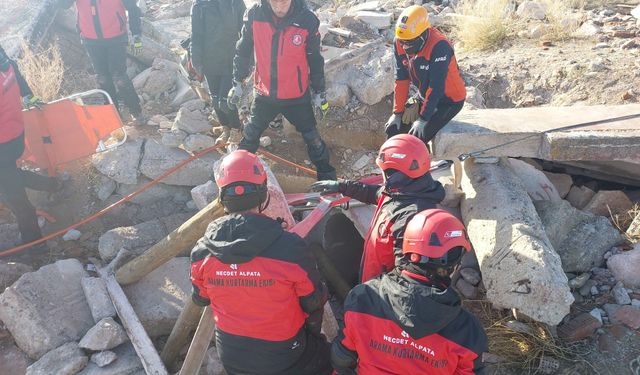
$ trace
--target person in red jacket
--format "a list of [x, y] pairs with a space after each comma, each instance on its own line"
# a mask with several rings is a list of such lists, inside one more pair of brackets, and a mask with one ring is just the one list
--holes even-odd
[[383, 186], [366, 184], [358, 181], [320, 181], [313, 184], [310, 189], [324, 193], [340, 193], [368, 204], [378, 204], [365, 241], [360, 270], [360, 282], [365, 282], [381, 274], [392, 270], [402, 258], [402, 242], [406, 224], [415, 214], [424, 209], [433, 208], [445, 198], [445, 191], [441, 184], [433, 179], [430, 173], [430, 155], [426, 146], [420, 139], [408, 134], [399, 134], [386, 141], [380, 148], [376, 163], [382, 170], [385, 181]]
[[268, 197], [265, 172], [257, 156], [243, 149], [231, 153], [223, 159], [216, 181], [220, 189], [219, 199], [228, 215], [212, 222], [191, 253], [191, 278], [193, 286], [193, 301], [200, 306], [211, 305], [216, 324], [216, 347], [221, 361], [228, 374], [260, 374], [319, 375], [332, 373], [329, 358], [329, 345], [320, 333], [324, 306], [328, 296], [311, 251], [305, 242], [297, 235], [284, 231], [281, 222], [260, 214], [268, 203]]
[[137, 5], [137, 0], [60, 0], [59, 5], [67, 9], [75, 2], [77, 11], [77, 25], [82, 41], [90, 57], [99, 87], [108, 93], [116, 104], [120, 98], [129, 109], [130, 113], [139, 124], [145, 121], [138, 96], [131, 80], [127, 75], [126, 57], [128, 41], [127, 26], [127, 20], [133, 37], [132, 50], [133, 54], [139, 54], [142, 50], [141, 23], [141, 12]]
[[[413, 5], [404, 10], [399, 17], [396, 25], [394, 46], [395, 62], [395, 83], [393, 113], [385, 125], [385, 131], [388, 137], [407, 132], [418, 137], [427, 143], [462, 109], [466, 95], [466, 89], [450, 42], [437, 30], [430, 26], [426, 9], [419, 5]], [[410, 83], [416, 87], [418, 96], [409, 100]]]
[[403, 245], [403, 254], [407, 261], [390, 273], [357, 286], [348, 293], [344, 307], [344, 319], [337, 337], [332, 344], [331, 362], [338, 375], [359, 374], [375, 375], [380, 374], [392, 375], [417, 374], [446, 375], [457, 374], [486, 374], [486, 368], [482, 360], [483, 354], [488, 351], [487, 335], [477, 318], [461, 307], [460, 297], [450, 286], [450, 277], [460, 263], [463, 253], [471, 249], [463, 223], [445, 210], [431, 209], [416, 214], [407, 225]]
[[310, 90], [314, 92], [314, 103], [324, 113], [328, 108], [325, 92], [324, 60], [320, 52], [319, 20], [308, 8], [304, 0], [262, 0], [247, 11], [240, 39], [237, 44], [233, 72], [234, 87], [229, 91], [228, 100], [231, 107], [236, 107], [242, 95], [242, 83], [250, 74], [251, 63], [255, 60], [254, 84], [255, 98], [252, 105], [249, 123], [245, 125], [239, 147], [254, 153], [258, 148], [260, 136], [278, 114], [282, 114], [301, 134], [307, 146], [307, 150], [311, 161], [316, 167], [319, 180], [336, 179], [336, 171], [330, 163], [330, 153], [316, 128], [316, 123]]
[[24, 125], [22, 117], [22, 105], [39, 102], [29, 88], [27, 83], [21, 74], [16, 63], [10, 59], [2, 47], [0, 48], [0, 107], [0, 195], [3, 199], [3, 203], [8, 206], [16, 218], [23, 243], [28, 243], [41, 238], [42, 234], [37, 221], [36, 210], [27, 197], [25, 187], [41, 191], [54, 192], [61, 189], [62, 183], [58, 179], [44, 176], [18, 168], [16, 162], [22, 156], [25, 147], [24, 138]]

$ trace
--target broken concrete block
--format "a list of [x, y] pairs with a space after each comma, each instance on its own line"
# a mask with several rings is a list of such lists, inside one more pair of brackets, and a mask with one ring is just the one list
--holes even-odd
[[150, 337], [157, 337], [163, 335], [169, 335], [187, 299], [191, 297], [191, 284], [189, 276], [190, 262], [186, 256], [173, 259], [146, 276], [138, 282], [124, 287], [125, 292], [137, 315]]
[[623, 239], [619, 232], [606, 218], [582, 212], [572, 207], [568, 202], [564, 200], [558, 203], [543, 201], [538, 201], [534, 203], [549, 239], [562, 260], [562, 267], [565, 272], [585, 272], [594, 267], [600, 266], [604, 261], [604, 254], [614, 246], [621, 243]]
[[117, 357], [117, 360], [110, 364], [100, 368], [96, 363], [91, 362], [77, 375], [122, 375], [139, 374], [139, 371], [143, 370], [143, 366], [134, 349], [131, 343], [126, 343], [113, 350]]
[[547, 8], [546, 4], [538, 2], [532, 1], [525, 1], [519, 5], [516, 12], [519, 17], [526, 19], [540, 20], [544, 20], [546, 16]]
[[170, 104], [171, 108], [178, 109], [184, 103], [194, 100], [198, 97], [196, 93], [191, 86], [187, 78], [180, 74], [176, 76], [176, 88], [173, 99]]
[[622, 282], [618, 282], [613, 288], [611, 292], [617, 304], [622, 305], [630, 305], [631, 303], [631, 299]]
[[572, 186], [567, 195], [566, 200], [570, 202], [572, 206], [578, 209], [583, 209], [591, 200], [595, 194], [595, 192], [589, 188], [585, 186]]
[[481, 276], [479, 272], [475, 269], [473, 268], [462, 268], [460, 271], [460, 276], [466, 281], [473, 286], [477, 286], [480, 282], [481, 280]]
[[393, 18], [393, 14], [391, 13], [362, 10], [355, 13], [355, 19], [363, 22], [375, 29], [385, 29], [390, 27]]
[[640, 269], [640, 245], [636, 244], [632, 250], [613, 255], [608, 259], [607, 264], [608, 269], [613, 273], [615, 280], [623, 282], [626, 287], [636, 288], [640, 288], [640, 272], [637, 271]]
[[462, 278], [461, 278], [457, 280], [456, 285], [456, 289], [463, 295], [465, 299], [473, 299], [477, 298], [478, 292], [476, 287]]
[[36, 362], [27, 368], [26, 375], [49, 375], [53, 374], [60, 375], [75, 375], [87, 365], [88, 358], [82, 350], [78, 347], [78, 343], [74, 342], [69, 342], [49, 352], [43, 356]]
[[218, 186], [212, 181], [208, 181], [207, 183], [194, 187], [191, 191], [191, 196], [196, 207], [201, 210], [205, 207], [211, 202], [216, 199], [219, 193]]
[[209, 131], [212, 127], [208, 120], [206, 115], [201, 111], [191, 111], [187, 108], [182, 107], [179, 111], [175, 119], [174, 123], [174, 127], [178, 129], [182, 130], [190, 134], [203, 133]]
[[351, 96], [350, 90], [348, 86], [344, 84], [334, 83], [327, 86], [326, 98], [329, 106], [343, 108], [349, 103]]
[[[144, 155], [140, 164], [140, 172], [147, 177], [153, 179], [157, 178], [165, 172], [191, 156], [186, 151], [168, 147], [156, 142], [152, 140], [146, 140]], [[210, 153], [189, 163], [170, 176], [164, 179], [162, 182], [169, 185], [196, 186], [204, 183], [211, 178], [213, 165], [221, 157], [216, 153]]]
[[561, 199], [559, 194], [555, 187], [542, 171], [523, 161], [516, 159], [508, 158], [509, 164], [513, 172], [522, 182], [527, 192], [533, 201], [544, 200], [555, 202], [559, 202]]
[[112, 349], [129, 340], [127, 335], [122, 326], [114, 321], [113, 318], [109, 317], [101, 320], [85, 334], [78, 344], [80, 348], [87, 349], [93, 351], [99, 351]]
[[355, 171], [359, 171], [366, 167], [372, 160], [372, 156], [367, 153], [363, 155], [351, 166], [351, 169]]
[[565, 198], [569, 192], [573, 184], [573, 179], [571, 175], [567, 174], [547, 172], [548, 171], [542, 171], [552, 183], [555, 187], [559, 194], [561, 198]]
[[608, 217], [612, 214], [617, 215], [624, 214], [633, 208], [633, 203], [624, 192], [618, 190], [614, 191], [605, 191], [601, 190], [596, 193], [588, 204], [583, 209], [584, 211], [594, 213], [592, 214]]
[[21, 237], [18, 228], [17, 224], [12, 223], [8, 224], [0, 224], [0, 249], [9, 249], [19, 245], [21, 242]]
[[0, 261], [0, 292], [12, 284], [17, 280], [24, 274], [33, 271], [32, 267], [21, 263]]
[[197, 153], [211, 147], [215, 145], [215, 140], [214, 138], [204, 134], [189, 134], [183, 142], [183, 146], [186, 151], [193, 153]]
[[97, 323], [103, 319], [116, 316], [117, 314], [106, 288], [104, 281], [100, 278], [96, 277], [83, 277], [81, 280], [81, 284], [86, 298], [89, 305], [94, 322]]
[[[508, 161], [501, 159], [498, 164], [477, 164], [472, 161], [465, 162], [462, 186], [465, 196], [461, 203], [462, 216], [479, 262], [484, 284], [487, 289], [487, 299], [497, 308], [514, 308], [534, 319], [555, 326], [567, 315], [574, 300], [567, 284], [568, 280], [562, 269], [560, 257], [553, 249], [531, 200], [520, 179], [513, 174], [508, 166]], [[497, 204], [497, 202], [507, 202], [510, 204]]]
[[464, 194], [460, 189], [455, 186], [454, 180], [453, 176], [442, 176], [436, 179], [441, 183], [445, 190], [445, 195], [444, 199], [440, 203], [441, 205], [447, 207], [458, 207], [462, 198], [463, 198]]
[[46, 353], [69, 341], [79, 340], [90, 327], [94, 324], [92, 316], [81, 286], [81, 279], [84, 275], [83, 265], [77, 259], [67, 259], [42, 267], [37, 271], [24, 275], [0, 296], [0, 318], [11, 333], [17, 345], [33, 359], [38, 359]]
[[173, 127], [165, 131], [161, 131], [162, 136], [161, 139], [161, 143], [167, 147], [176, 148], [181, 145], [188, 135], [189, 134], [184, 131]]
[[83, 234], [79, 231], [75, 229], [71, 229], [63, 235], [63, 240], [66, 241], [77, 241], [82, 235]]
[[95, 187], [95, 191], [98, 198], [102, 201], [104, 201], [110, 197], [116, 189], [117, 185], [115, 181], [103, 175], [99, 180]]
[[[141, 205], [150, 205], [159, 201], [171, 200], [175, 195], [182, 194], [189, 189], [188, 187], [169, 185], [162, 183], [158, 183], [153, 185], [131, 199], [130, 202]], [[152, 180], [142, 176], [138, 178], [138, 183], [133, 185], [125, 184], [120, 184], [115, 192], [122, 196], [126, 196], [140, 189]]]
[[114, 352], [110, 351], [101, 351], [101, 352], [93, 354], [90, 359], [92, 363], [94, 363], [99, 367], [104, 367], [112, 363], [117, 359], [117, 355]]
[[138, 173], [138, 167], [142, 153], [143, 140], [138, 139], [131, 142], [127, 142], [123, 145], [111, 150], [94, 155], [92, 159], [93, 166], [102, 174], [119, 183], [128, 184], [133, 184], [137, 183]]

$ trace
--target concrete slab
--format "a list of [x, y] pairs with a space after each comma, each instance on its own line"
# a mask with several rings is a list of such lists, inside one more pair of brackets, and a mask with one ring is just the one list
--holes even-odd
[[580, 123], [640, 113], [640, 104], [629, 105], [570, 107], [547, 107], [504, 109], [483, 109], [461, 112], [454, 120], [438, 133], [434, 141], [434, 159], [452, 159], [462, 154], [494, 146], [531, 135], [531, 138], [488, 151], [482, 156], [528, 157], [559, 161], [588, 161], [613, 160], [640, 163], [640, 117], [632, 119], [596, 125], [567, 131], [539, 134], [544, 131]]

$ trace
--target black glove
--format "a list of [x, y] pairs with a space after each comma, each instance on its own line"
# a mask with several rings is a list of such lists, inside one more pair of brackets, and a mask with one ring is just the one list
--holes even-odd
[[323, 311], [324, 313], [323, 307], [311, 313], [306, 319], [305, 322], [306, 331], [316, 336], [320, 336], [322, 327], [323, 317]]
[[385, 133], [386, 133], [388, 138], [389, 138], [400, 133], [402, 122], [403, 113], [393, 113], [385, 124]]
[[414, 121], [411, 128], [409, 132], [409, 134], [413, 135], [422, 140], [425, 141], [426, 135], [426, 130], [428, 122], [421, 117], [418, 118], [418, 119]]
[[314, 192], [319, 192], [322, 194], [333, 194], [341, 192], [341, 187], [339, 181], [331, 180], [320, 181], [316, 182], [311, 185], [310, 190]]

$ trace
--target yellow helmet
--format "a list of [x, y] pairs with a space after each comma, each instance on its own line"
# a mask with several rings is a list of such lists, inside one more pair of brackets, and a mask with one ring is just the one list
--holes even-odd
[[395, 33], [396, 38], [400, 40], [408, 40], [415, 39], [431, 26], [428, 17], [428, 11], [422, 6], [416, 4], [405, 9], [400, 15], [396, 24]]

